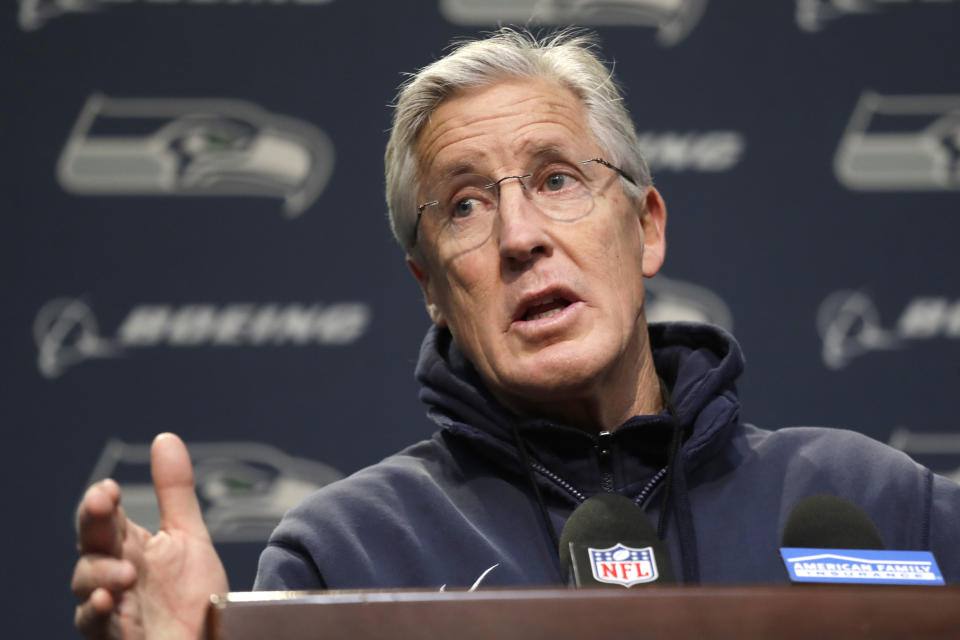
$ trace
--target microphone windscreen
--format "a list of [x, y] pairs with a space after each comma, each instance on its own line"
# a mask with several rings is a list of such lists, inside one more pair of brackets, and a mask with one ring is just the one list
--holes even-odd
[[781, 546], [799, 548], [868, 549], [885, 549], [884, 545], [876, 526], [866, 513], [850, 501], [835, 495], [817, 494], [801, 500], [793, 509], [784, 528]]
[[586, 553], [586, 547], [600, 548], [621, 544], [651, 547], [653, 556], [660, 567], [658, 582], [672, 582], [672, 572], [669, 566], [669, 558], [665, 548], [657, 537], [653, 524], [641, 508], [631, 500], [619, 494], [603, 493], [589, 498], [574, 510], [562, 530], [559, 543], [559, 555], [562, 568], [569, 574], [575, 564], [586, 565], [585, 559], [572, 557], [572, 547]]

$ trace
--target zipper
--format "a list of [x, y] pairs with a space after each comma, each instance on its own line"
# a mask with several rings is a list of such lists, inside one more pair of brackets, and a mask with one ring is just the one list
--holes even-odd
[[612, 458], [612, 443], [613, 434], [608, 431], [602, 431], [598, 433], [597, 442], [597, 450], [600, 473], [600, 483], [602, 491], [609, 493], [613, 493], [615, 489]]
[[531, 468], [538, 473], [552, 481], [552, 482], [566, 491], [579, 503], [586, 501], [586, 496], [571, 484], [539, 463], [535, 462], [531, 462]]
[[[596, 438], [595, 448], [597, 455], [600, 474], [600, 485], [603, 492], [611, 493], [615, 492], [612, 452], [613, 434], [607, 431], [601, 431]], [[531, 461], [530, 466], [534, 471], [547, 478], [563, 489], [580, 504], [586, 500], [586, 496], [571, 484], [539, 463]], [[633, 500], [639, 506], [645, 509], [645, 505], [666, 475], [668, 467], [664, 466], [655, 473]]]
[[644, 504], [650, 496], [653, 491], [664, 477], [667, 472], [667, 467], [665, 466], [658, 471], [648, 482], [641, 491], [634, 499], [634, 501], [637, 505], [645, 508]]

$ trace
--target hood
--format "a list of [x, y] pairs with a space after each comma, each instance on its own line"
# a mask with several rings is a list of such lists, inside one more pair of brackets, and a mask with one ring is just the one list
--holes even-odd
[[[730, 430], [725, 428], [739, 420], [739, 404], [734, 383], [744, 367], [739, 345], [729, 333], [713, 325], [690, 323], [653, 323], [648, 327], [656, 370], [669, 391], [676, 413], [673, 419], [666, 415], [636, 416], [628, 420], [613, 434], [622, 446], [640, 455], [643, 449], [665, 449], [670, 430], [675, 418], [687, 436], [682, 449], [688, 472], [726, 443]], [[495, 462], [513, 470], [522, 470], [522, 464], [511, 433], [512, 426], [516, 426], [538, 460], [548, 468], [554, 468], [554, 459], [568, 470], [576, 449], [596, 447], [597, 437], [576, 428], [542, 419], [520, 417], [500, 405], [485, 388], [476, 371], [454, 342], [448, 330], [432, 326], [423, 341], [415, 375], [421, 384], [420, 399], [428, 408], [428, 416], [450, 435], [467, 440]], [[581, 490], [587, 496], [594, 492], [590, 485]], [[651, 459], [648, 466], [656, 468], [660, 461]]]
[[744, 367], [744, 360], [739, 344], [727, 331], [713, 325], [693, 323], [653, 323], [649, 329], [655, 367], [669, 391], [676, 413], [676, 420], [688, 436], [683, 445], [688, 470], [710, 457], [727, 443], [732, 431], [729, 427], [739, 422], [740, 403], [735, 384]]
[[[691, 323], [650, 324], [649, 333], [655, 367], [663, 387], [667, 409], [660, 414], [632, 416], [612, 433], [593, 435], [573, 427], [541, 419], [517, 416], [497, 403], [484, 386], [473, 366], [460, 352], [448, 331], [432, 327], [422, 344], [416, 375], [422, 386], [420, 398], [428, 407], [428, 415], [442, 427], [444, 435], [511, 473], [527, 474], [543, 516], [544, 528], [554, 549], [558, 538], [543, 496], [547, 491], [568, 504], [571, 510], [590, 496], [602, 492], [616, 492], [631, 498], [640, 506], [649, 505], [653, 493], [661, 487], [657, 537], [675, 539], [683, 583], [699, 583], [699, 556], [689, 491], [691, 473], [729, 442], [738, 422], [740, 406], [734, 383], [744, 367], [741, 351], [733, 337], [715, 326]], [[669, 532], [671, 520], [676, 526]]]

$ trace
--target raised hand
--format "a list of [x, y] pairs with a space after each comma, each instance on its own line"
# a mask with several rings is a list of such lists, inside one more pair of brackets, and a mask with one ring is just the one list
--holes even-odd
[[75, 625], [87, 638], [166, 640], [184, 639], [195, 640], [201, 635], [210, 594], [228, 591], [226, 575], [202, 519], [194, 488], [192, 465], [184, 443], [174, 434], [161, 434], [154, 440], [151, 450], [151, 469], [161, 515], [159, 532], [153, 534], [128, 519], [123, 512], [119, 486], [110, 478], [92, 485], [83, 497], [77, 513], [78, 548], [80, 553], [71, 586], [80, 603], [76, 608]]

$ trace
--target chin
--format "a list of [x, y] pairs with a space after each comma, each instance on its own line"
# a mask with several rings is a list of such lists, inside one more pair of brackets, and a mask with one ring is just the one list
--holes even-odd
[[595, 354], [585, 354], [581, 353], [569, 354], [559, 353], [541, 354], [535, 358], [526, 358], [510, 371], [500, 376], [504, 389], [508, 390], [510, 395], [540, 401], [555, 399], [569, 399], [570, 394], [576, 394], [594, 385], [601, 372], [606, 368], [605, 359], [597, 358]]

